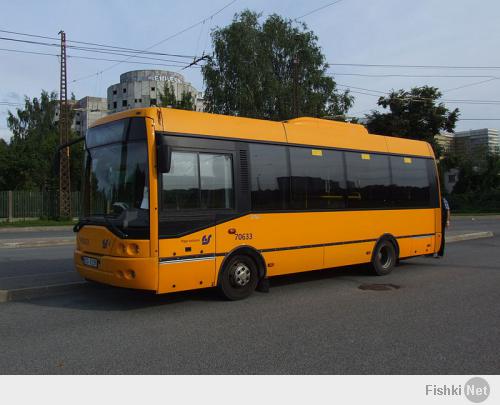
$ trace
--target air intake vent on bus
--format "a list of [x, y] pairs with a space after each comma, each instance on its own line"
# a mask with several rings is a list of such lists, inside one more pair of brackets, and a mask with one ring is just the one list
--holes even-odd
[[249, 191], [249, 177], [248, 160], [247, 151], [245, 150], [240, 150], [239, 152], [240, 168], [240, 182], [241, 192], [245, 192], [245, 193]]

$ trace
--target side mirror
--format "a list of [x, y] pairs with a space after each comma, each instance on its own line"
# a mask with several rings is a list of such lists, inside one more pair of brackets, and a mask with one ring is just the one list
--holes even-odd
[[171, 163], [171, 149], [167, 143], [166, 139], [163, 135], [157, 134], [156, 139], [157, 162], [158, 174], [164, 173], [168, 173], [170, 171]]

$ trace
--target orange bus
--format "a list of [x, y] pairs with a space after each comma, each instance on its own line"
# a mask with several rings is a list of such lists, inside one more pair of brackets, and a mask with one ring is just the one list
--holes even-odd
[[441, 243], [441, 201], [434, 152], [426, 142], [368, 134], [364, 126], [312, 118], [300, 118], [277, 122], [153, 107], [126, 111], [103, 118], [88, 130], [85, 139], [86, 158], [83, 197], [83, 214], [75, 228], [77, 239], [74, 261], [77, 271], [86, 279], [116, 286], [165, 293], [218, 286], [224, 297], [232, 300], [245, 298], [259, 286], [265, 289], [268, 277], [370, 262], [376, 275], [387, 275], [400, 259], [437, 253]]

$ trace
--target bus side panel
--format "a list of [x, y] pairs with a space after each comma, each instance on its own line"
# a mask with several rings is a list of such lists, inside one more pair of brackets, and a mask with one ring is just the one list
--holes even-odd
[[441, 208], [434, 209], [435, 213], [435, 222], [436, 236], [434, 242], [434, 253], [436, 253], [440, 250], [442, 235], [442, 224], [441, 220], [442, 212]]
[[158, 293], [164, 293], [210, 287], [215, 286], [215, 227], [210, 227], [178, 238], [160, 239], [159, 244], [160, 257], [159, 264], [159, 284]]
[[412, 254], [413, 256], [430, 254], [433, 253], [435, 242], [434, 244], [435, 236], [427, 237], [421, 236], [423, 237], [416, 237], [412, 238]]
[[266, 252], [263, 254], [268, 267], [267, 276], [273, 276], [285, 274], [296, 273], [305, 271], [316, 270], [324, 268], [323, 257], [324, 247], [319, 247], [315, 248], [309, 248], [289, 250], [282, 251]]
[[375, 245], [375, 242], [363, 242], [365, 243], [360, 243], [337, 245], [325, 247], [325, 267], [328, 268], [344, 266], [356, 264], [366, 263], [371, 260], [371, 254]]
[[313, 213], [254, 213], [217, 225], [217, 254], [226, 254], [234, 251], [241, 247], [248, 246], [262, 253], [268, 266], [269, 275], [285, 274], [322, 268], [324, 267], [323, 254], [324, 250], [322, 244], [325, 237], [326, 229], [321, 224], [321, 218]]
[[[407, 210], [384, 210], [290, 213], [274, 213], [250, 214], [240, 218], [217, 225], [217, 254], [226, 254], [235, 250], [240, 246], [250, 246], [262, 253], [268, 265], [269, 276], [324, 268], [369, 262], [376, 240], [384, 234], [390, 234], [397, 238], [400, 249], [400, 257], [408, 257], [413, 255], [430, 253], [431, 247], [427, 246], [432, 241], [435, 228], [434, 209], [409, 209]], [[427, 234], [427, 239], [413, 239]]]
[[178, 262], [172, 261], [164, 262], [160, 262], [159, 267], [160, 278], [159, 279], [159, 288], [158, 293], [165, 293], [211, 287], [214, 286], [214, 273], [215, 257], [212, 257], [197, 261]]

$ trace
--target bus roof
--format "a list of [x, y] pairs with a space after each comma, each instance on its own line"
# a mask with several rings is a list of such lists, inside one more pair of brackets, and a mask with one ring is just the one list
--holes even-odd
[[427, 142], [394, 137], [369, 134], [365, 127], [361, 125], [308, 117], [303, 117], [281, 122], [190, 111], [165, 108], [149, 107], [151, 108], [132, 109], [108, 116], [96, 121], [95, 126], [123, 118], [135, 116], [147, 116], [154, 120], [156, 128], [161, 131], [179, 134], [199, 135], [255, 141], [283, 143], [347, 149], [430, 157], [434, 157], [433, 150]]

